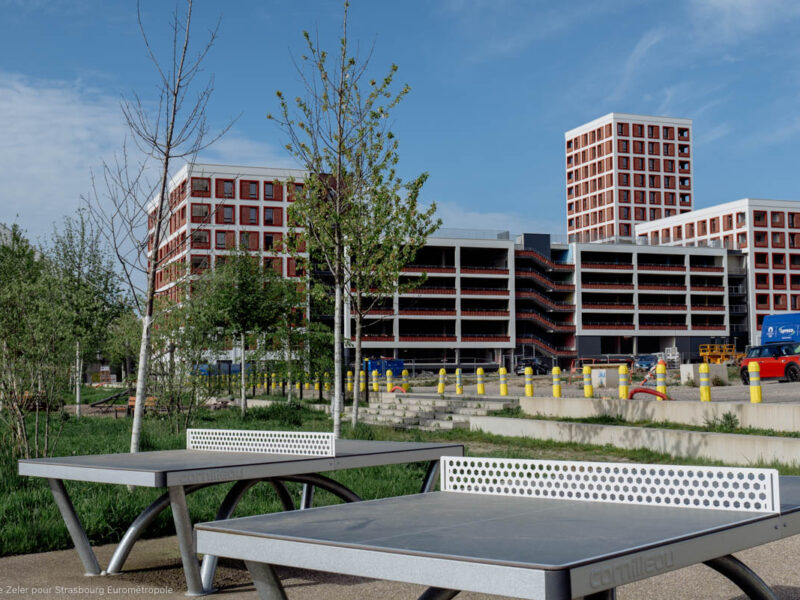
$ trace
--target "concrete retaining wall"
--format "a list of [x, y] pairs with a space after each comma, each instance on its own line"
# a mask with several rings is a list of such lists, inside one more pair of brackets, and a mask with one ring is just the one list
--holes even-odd
[[622, 426], [616, 426], [498, 417], [471, 417], [471, 429], [498, 435], [597, 445], [609, 444], [623, 449], [647, 449], [678, 457], [697, 458], [722, 461], [728, 464], [751, 465], [761, 462], [766, 463], [778, 462], [788, 465], [796, 464], [800, 458], [800, 438], [787, 438], [763, 436], [714, 433]]
[[703, 403], [694, 401], [661, 401], [645, 399], [622, 400], [618, 399], [555, 398], [541, 397], [523, 398], [519, 401], [523, 412], [532, 416], [540, 415], [551, 417], [583, 418], [599, 416], [620, 416], [630, 422], [643, 421], [656, 422], [665, 421], [698, 426], [703, 426], [712, 419], [719, 418], [725, 413], [733, 413], [738, 418], [740, 426], [779, 431], [800, 431], [800, 404], [778, 403], [753, 404], [746, 402]]

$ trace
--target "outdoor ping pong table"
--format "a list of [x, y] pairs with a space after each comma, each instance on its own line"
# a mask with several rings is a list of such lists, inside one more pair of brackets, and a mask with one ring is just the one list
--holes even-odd
[[262, 600], [286, 598], [273, 564], [426, 585], [430, 587], [420, 598], [443, 600], [465, 591], [543, 600], [578, 598], [613, 599], [617, 586], [702, 562], [726, 576], [752, 598], [775, 598], [767, 584], [731, 554], [800, 533], [800, 477], [779, 477], [776, 470], [719, 467], [675, 466], [453, 457], [441, 460], [441, 492], [415, 495], [196, 525], [198, 551], [244, 560]]
[[[273, 486], [285, 510], [294, 510], [295, 504], [285, 482], [303, 483], [299, 509], [312, 508], [315, 488], [325, 490], [347, 502], [361, 501], [358, 494], [319, 472], [427, 461], [428, 467], [420, 490], [427, 493], [435, 486], [440, 456], [463, 453], [463, 446], [458, 444], [345, 440], [334, 440], [333, 434], [317, 432], [286, 432], [190, 429], [187, 433], [187, 449], [98, 455], [72, 456], [19, 460], [19, 475], [46, 477], [87, 575], [115, 574], [120, 572], [133, 546], [150, 523], [167, 507], [171, 506], [189, 595], [200, 595], [211, 591], [218, 558], [208, 554], [198, 563], [186, 495], [204, 487], [229, 482], [236, 482], [221, 503], [216, 518], [220, 520], [229, 518], [246, 492], [259, 481], [266, 481]], [[163, 488], [169, 490], [141, 512], [129, 527], [116, 548], [106, 570], [102, 571], [65, 487], [64, 480], [69, 480]]]

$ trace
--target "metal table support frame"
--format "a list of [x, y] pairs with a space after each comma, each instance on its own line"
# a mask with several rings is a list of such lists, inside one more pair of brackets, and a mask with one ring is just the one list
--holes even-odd
[[[171, 487], [141, 512], [131, 524], [115, 549], [106, 571], [102, 570], [62, 480], [49, 478], [48, 482], [76, 550], [82, 562], [87, 576], [100, 575], [112, 575], [120, 573], [134, 545], [146, 529], [168, 505], [172, 509], [187, 585], [187, 595], [196, 596], [211, 592], [218, 558], [210, 555], [204, 556], [201, 568], [197, 558], [195, 539], [186, 501], [186, 496], [198, 490], [221, 482]], [[319, 474], [305, 474], [271, 478], [242, 480], [235, 483], [226, 496], [218, 509], [216, 520], [229, 518], [246, 492], [256, 484], [262, 481], [269, 482], [275, 490], [284, 510], [288, 511], [295, 510], [295, 504], [284, 482], [294, 482], [303, 484], [300, 509], [312, 508], [315, 488], [329, 492], [346, 502], [358, 502], [362, 499], [354, 492], [336, 481]], [[423, 493], [433, 490], [438, 479], [439, 460], [430, 460], [420, 489]]]

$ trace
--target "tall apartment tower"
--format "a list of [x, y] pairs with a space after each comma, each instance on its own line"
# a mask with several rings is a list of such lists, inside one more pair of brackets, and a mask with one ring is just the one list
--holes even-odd
[[686, 119], [617, 113], [611, 113], [565, 132], [567, 226], [569, 242], [585, 242], [633, 238], [635, 224], [689, 212], [693, 208], [692, 185], [692, 120]]

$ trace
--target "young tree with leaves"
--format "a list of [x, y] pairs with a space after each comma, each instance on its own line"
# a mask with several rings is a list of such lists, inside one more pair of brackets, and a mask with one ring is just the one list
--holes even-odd
[[86, 358], [92, 358], [101, 352], [110, 324], [118, 315], [122, 306], [119, 281], [113, 267], [111, 256], [100, 235], [94, 228], [84, 209], [75, 216], [66, 218], [61, 229], [54, 230], [52, 243], [47, 255], [58, 275], [65, 304], [67, 323], [74, 339], [75, 349], [75, 384], [76, 416], [81, 417], [81, 390], [83, 381], [83, 365]]
[[302, 229], [308, 252], [322, 261], [331, 275], [334, 300], [334, 390], [332, 408], [335, 436], [340, 437], [343, 400], [343, 312], [345, 292], [349, 283], [346, 264], [348, 220], [354, 218], [354, 200], [367, 185], [368, 174], [358, 167], [363, 161], [365, 131], [381, 128], [377, 123], [387, 118], [390, 112], [410, 89], [406, 86], [393, 92], [393, 81], [397, 68], [394, 64], [382, 80], [367, 80], [368, 59], [361, 61], [350, 53], [347, 34], [348, 3], [345, 1], [342, 33], [339, 50], [332, 65], [328, 60], [329, 55], [304, 31], [307, 50], [298, 69], [304, 90], [304, 96], [298, 96], [292, 106], [281, 91], [277, 92], [281, 114], [267, 117], [276, 122], [288, 137], [287, 149], [296, 157], [309, 174], [302, 188], [297, 189], [295, 201], [289, 211], [289, 249], [296, 257], [302, 254], [292, 234], [296, 228]]
[[242, 412], [246, 412], [246, 366], [247, 336], [270, 331], [286, 316], [284, 281], [270, 268], [262, 265], [258, 256], [241, 250], [227, 256], [224, 263], [220, 264], [219, 258], [216, 266], [192, 282], [191, 303], [197, 306], [196, 310], [192, 313], [195, 325], [204, 329], [210, 335], [217, 331], [229, 335], [239, 343], [241, 371], [240, 406]]
[[[100, 193], [95, 184], [87, 201], [97, 222], [111, 244], [136, 301], [142, 327], [137, 368], [135, 404], [130, 448], [131, 452], [138, 452], [141, 433], [148, 376], [150, 341], [154, 315], [156, 273], [173, 258], [170, 254], [159, 255], [158, 250], [164, 238], [169, 220], [177, 206], [170, 203], [167, 193], [171, 169], [177, 161], [183, 159], [192, 163], [199, 152], [217, 140], [230, 126], [225, 127], [218, 135], [209, 138], [206, 117], [206, 110], [213, 88], [213, 78], [199, 89], [194, 82], [202, 70], [203, 63], [216, 38], [217, 27], [210, 32], [208, 40], [197, 52], [190, 50], [193, 0], [186, 0], [186, 9], [182, 19], [176, 8], [169, 26], [169, 37], [173, 43], [165, 61], [157, 57], [138, 10], [138, 21], [145, 47], [156, 70], [159, 93], [153, 110], [137, 94], [122, 103], [122, 111], [131, 134], [143, 157], [141, 161], [131, 161], [126, 146], [114, 163], [104, 165], [105, 192]], [[147, 173], [157, 171], [155, 183], [148, 181]], [[142, 276], [146, 282], [143, 290], [138, 284]]]

